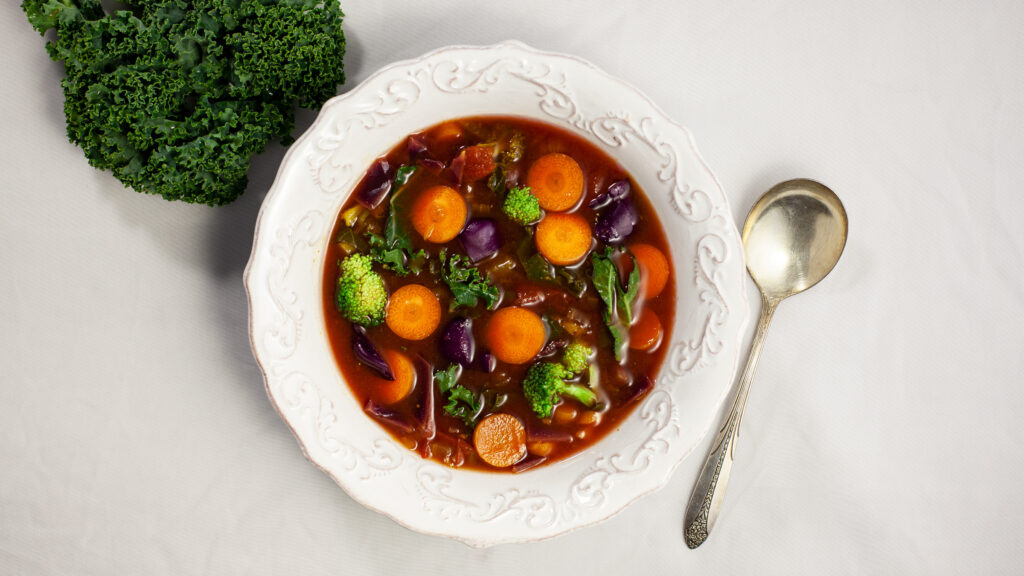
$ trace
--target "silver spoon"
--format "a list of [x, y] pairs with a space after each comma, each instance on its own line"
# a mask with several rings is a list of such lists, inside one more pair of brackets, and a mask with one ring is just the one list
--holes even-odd
[[843, 252], [848, 230], [847, 216], [840, 200], [829, 188], [813, 180], [795, 179], [778, 184], [762, 196], [753, 206], [745, 221], [742, 237], [749, 272], [762, 294], [761, 315], [746, 365], [728, 416], [714, 441], [713, 446], [703, 466], [688, 504], [684, 521], [686, 543], [692, 550], [705, 541], [718, 516], [733, 462], [733, 449], [749, 388], [771, 319], [779, 303], [786, 298], [810, 288], [830, 272]]

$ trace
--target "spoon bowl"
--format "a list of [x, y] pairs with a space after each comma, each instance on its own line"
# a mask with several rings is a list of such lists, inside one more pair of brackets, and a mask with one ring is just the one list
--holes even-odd
[[768, 298], [780, 300], [805, 290], [817, 283], [832, 270], [844, 249], [848, 228], [846, 213], [840, 200], [829, 188], [813, 180], [797, 179], [780, 183], [767, 192], [755, 203], [747, 217], [742, 233], [749, 273], [763, 294]]
[[827, 187], [813, 180], [796, 179], [780, 183], [767, 192], [755, 203], [747, 217], [742, 233], [748, 271], [762, 293], [762, 310], [749, 356], [728, 414], [713, 443], [689, 501], [684, 520], [684, 537], [689, 548], [695, 548], [705, 541], [718, 515], [732, 467], [734, 446], [752, 378], [765, 340], [766, 333], [778, 304], [784, 299], [814, 286], [833, 269], [844, 249], [848, 230], [846, 211], [838, 197]]

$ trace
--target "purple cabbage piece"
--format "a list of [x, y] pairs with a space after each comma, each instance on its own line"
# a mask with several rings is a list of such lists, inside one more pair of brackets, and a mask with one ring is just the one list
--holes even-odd
[[367, 401], [364, 407], [364, 411], [373, 417], [396, 428], [403, 433], [410, 433], [415, 429], [415, 425], [407, 420], [407, 418], [396, 412], [378, 404], [371, 399]]
[[443, 355], [451, 361], [468, 368], [472, 363], [475, 353], [475, 344], [472, 332], [472, 319], [459, 317], [448, 323], [443, 332], [441, 342]]
[[433, 158], [428, 155], [429, 148], [424, 141], [414, 136], [410, 136], [407, 142], [407, 152], [410, 162], [417, 162], [428, 169], [439, 172], [445, 169], [445, 163]]
[[462, 178], [466, 160], [465, 159], [465, 154], [461, 153], [449, 163], [449, 178], [457, 188], [462, 182]]
[[445, 168], [445, 164], [438, 160], [431, 158], [423, 158], [420, 162], [429, 169], [434, 170], [439, 172]]
[[627, 197], [616, 201], [599, 215], [594, 234], [598, 239], [607, 244], [615, 244], [623, 242], [632, 233], [637, 222], [637, 213], [631, 199]]
[[365, 329], [361, 326], [353, 324], [353, 331], [351, 340], [351, 344], [353, 351], [360, 362], [379, 373], [382, 378], [393, 381], [394, 376], [388, 364], [381, 355], [377, 349], [367, 336]]
[[[434, 413], [434, 389], [433, 366], [422, 356], [417, 354], [414, 362], [417, 370], [417, 381], [422, 377], [427, 384], [424, 388], [423, 397], [417, 415], [424, 440], [428, 441], [433, 439], [437, 432], [436, 421]], [[423, 442], [422, 447], [424, 457], [428, 457], [429, 443]]]
[[414, 136], [409, 136], [407, 143], [407, 152], [411, 161], [414, 161], [428, 150], [426, 143]]
[[371, 167], [361, 186], [355, 193], [355, 200], [365, 207], [371, 210], [375, 209], [387, 196], [391, 189], [393, 176], [391, 168], [386, 159], [380, 159]]
[[564, 349], [568, 346], [569, 342], [566, 338], [556, 338], [548, 341], [537, 355], [540, 357], [550, 356]]
[[616, 200], [620, 200], [629, 196], [631, 189], [630, 184], [628, 180], [620, 180], [611, 184], [604, 193], [600, 194], [588, 204], [589, 207], [596, 210], [601, 208]]
[[500, 243], [496, 223], [492, 219], [478, 218], [470, 221], [460, 234], [459, 238], [462, 245], [471, 262], [475, 264], [492, 256], [500, 249]]
[[654, 386], [654, 382], [648, 375], [641, 375], [629, 388], [625, 397], [620, 401], [620, 405], [626, 405], [633, 402], [640, 397]]
[[512, 469], [514, 473], [519, 473], [530, 469], [546, 461], [546, 457], [534, 456], [527, 456], [527, 457], [513, 465]]
[[491, 374], [496, 368], [497, 361], [495, 356], [489, 352], [484, 352], [479, 357], [478, 368], [485, 373]]

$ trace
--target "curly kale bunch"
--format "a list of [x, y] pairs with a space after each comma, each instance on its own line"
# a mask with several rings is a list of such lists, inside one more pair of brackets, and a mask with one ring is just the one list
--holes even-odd
[[24, 0], [21, 5], [33, 26], [41, 33], [56, 28], [56, 41], [46, 44], [51, 58], [64, 63], [66, 75], [62, 82], [69, 139], [83, 149], [91, 165], [112, 171], [126, 186], [170, 200], [219, 205], [233, 201], [246, 189], [249, 160], [275, 138], [290, 140], [296, 105], [316, 109], [344, 83], [342, 13], [337, 0], [127, 0], [128, 10], [105, 14], [99, 0]]

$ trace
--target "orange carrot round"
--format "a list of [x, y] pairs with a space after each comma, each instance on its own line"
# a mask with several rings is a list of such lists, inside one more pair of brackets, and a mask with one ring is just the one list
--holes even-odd
[[592, 241], [591, 227], [585, 218], [577, 214], [548, 213], [536, 226], [535, 241], [538, 251], [551, 263], [557, 265], [569, 265], [577, 263], [584, 258], [591, 247]]
[[636, 244], [629, 247], [629, 251], [633, 254], [639, 266], [641, 277], [644, 287], [644, 295], [647, 300], [660, 294], [667, 284], [669, 273], [669, 264], [667, 258], [660, 250], [649, 244]]
[[425, 240], [435, 243], [445, 243], [455, 238], [461, 231], [465, 224], [467, 216], [467, 207], [464, 199], [456, 190], [447, 186], [434, 186], [422, 191], [417, 198], [412, 208], [411, 219], [413, 227]]
[[397, 335], [408, 340], [421, 340], [432, 334], [439, 324], [441, 314], [441, 308], [437, 296], [429, 289], [424, 286], [416, 284], [408, 284], [395, 291], [389, 299], [386, 310], [386, 325]]
[[514, 465], [525, 456], [527, 451], [525, 427], [519, 419], [511, 414], [501, 413], [495, 413], [483, 418], [476, 426], [473, 437], [474, 447], [477, 453], [483, 461], [492, 466], [500, 468], [504, 468]]
[[663, 329], [660, 321], [656, 314], [649, 310], [644, 310], [634, 324], [629, 328], [629, 348], [637, 350], [653, 350], [659, 345], [663, 335]]
[[395, 380], [387, 380], [378, 377], [374, 379], [375, 385], [372, 392], [374, 399], [383, 404], [394, 404], [407, 397], [413, 390], [416, 380], [416, 372], [411, 360], [404, 354], [394, 349], [387, 349], [382, 352], [384, 359], [388, 362]]
[[570, 156], [560, 153], [550, 153], [534, 161], [527, 174], [526, 184], [537, 198], [541, 207], [548, 211], [558, 212], [568, 210], [575, 206], [582, 196], [584, 184], [583, 173], [578, 163]]
[[537, 314], [527, 309], [518, 307], [507, 307], [498, 310], [491, 318], [485, 330], [485, 339], [490, 350], [498, 360], [510, 364], [522, 364], [530, 361], [538, 354], [545, 344], [547, 337], [545, 325]]

